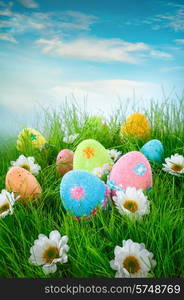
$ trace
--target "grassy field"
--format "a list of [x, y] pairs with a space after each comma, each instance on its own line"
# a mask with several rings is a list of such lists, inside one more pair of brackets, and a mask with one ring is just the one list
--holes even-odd
[[[53, 230], [59, 230], [62, 235], [68, 235], [70, 249], [68, 253], [69, 260], [67, 264], [59, 265], [56, 273], [47, 276], [52, 277], [114, 277], [115, 271], [110, 268], [109, 261], [114, 259], [114, 249], [116, 245], [121, 246], [123, 239], [131, 239], [135, 242], [144, 243], [147, 249], [154, 254], [157, 264], [152, 277], [184, 277], [184, 205], [184, 177], [175, 177], [162, 171], [162, 164], [151, 164], [153, 173], [153, 190], [148, 197], [151, 203], [151, 212], [140, 222], [133, 222], [127, 218], [120, 215], [113, 205], [109, 211], [100, 211], [96, 217], [78, 222], [68, 215], [61, 205], [59, 190], [61, 179], [56, 176], [55, 163], [57, 153], [64, 148], [75, 150], [79, 142], [87, 138], [93, 138], [100, 142], [108, 149], [116, 149], [124, 154], [130, 151], [139, 150], [145, 142], [140, 140], [127, 138], [122, 142], [119, 136], [120, 125], [128, 115], [122, 106], [116, 107], [109, 120], [110, 134], [104, 134], [102, 128], [86, 127], [84, 125], [89, 116], [86, 112], [81, 110], [75, 103], [70, 105], [64, 104], [60, 112], [45, 113], [45, 119], [42, 132], [50, 145], [48, 151], [43, 153], [37, 151], [25, 153], [26, 156], [33, 155], [42, 168], [37, 178], [41, 185], [43, 190], [41, 197], [34, 203], [24, 206], [19, 203], [15, 204], [13, 215], [0, 219], [0, 277], [48, 277], [42, 273], [42, 268], [30, 265], [28, 261], [30, 254], [30, 249], [39, 233], [48, 234]], [[175, 101], [166, 101], [161, 104], [153, 103], [148, 111], [140, 111], [146, 114], [151, 124], [152, 130], [150, 139], [159, 139], [164, 145], [166, 157], [176, 153], [184, 155], [184, 99]], [[11, 161], [17, 159], [20, 154], [16, 149], [16, 137], [12, 137], [4, 144], [0, 144], [1, 163], [0, 168], [0, 189], [5, 188], [5, 177]], [[76, 132], [80, 134], [75, 143], [66, 145], [63, 141], [66, 129], [72, 134]], [[138, 107], [133, 109], [138, 112]]]

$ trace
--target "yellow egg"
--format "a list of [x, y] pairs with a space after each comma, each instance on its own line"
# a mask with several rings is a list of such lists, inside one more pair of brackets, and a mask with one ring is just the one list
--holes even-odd
[[37, 149], [42, 149], [42, 148], [47, 142], [46, 140], [41, 133], [34, 129], [30, 128], [24, 128], [19, 134], [17, 140], [17, 150], [20, 150], [18, 151], [23, 152], [30, 148]]
[[23, 168], [19, 167], [12, 167], [7, 173], [5, 182], [7, 191], [14, 192], [15, 195], [20, 197], [17, 201], [23, 200], [24, 202], [28, 202], [35, 199], [35, 198], [41, 194], [42, 190], [36, 178], [29, 172]]
[[122, 126], [120, 130], [120, 134], [124, 136], [133, 136], [141, 139], [145, 139], [149, 137], [151, 132], [151, 130], [148, 119], [146, 118], [144, 114], [140, 113], [135, 113], [130, 115]]

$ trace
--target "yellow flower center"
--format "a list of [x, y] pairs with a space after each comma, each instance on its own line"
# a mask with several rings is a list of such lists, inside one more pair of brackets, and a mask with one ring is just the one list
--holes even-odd
[[172, 170], [176, 172], [177, 172], [181, 171], [184, 167], [183, 165], [177, 164], [173, 164], [171, 167]]
[[5, 203], [1, 206], [0, 207], [0, 214], [4, 213], [4, 212], [9, 210], [10, 206], [11, 205], [7, 202]]
[[141, 269], [140, 264], [138, 260], [135, 256], [130, 256], [132, 255], [128, 256], [127, 256], [123, 262], [123, 266], [129, 273], [134, 274], [136, 273]]
[[125, 208], [133, 213], [135, 213], [138, 209], [138, 205], [135, 201], [131, 200], [126, 200], [124, 204], [123, 203], [124, 208]]
[[88, 147], [84, 149], [83, 152], [83, 156], [88, 159], [89, 159], [94, 156], [94, 149], [90, 147]]
[[28, 171], [30, 171], [30, 166], [26, 164], [24, 164], [19, 167], [26, 169]]
[[43, 259], [45, 262], [46, 263], [51, 264], [54, 259], [59, 257], [59, 251], [58, 247], [54, 246], [50, 246], [50, 247], [46, 249], [43, 255]]

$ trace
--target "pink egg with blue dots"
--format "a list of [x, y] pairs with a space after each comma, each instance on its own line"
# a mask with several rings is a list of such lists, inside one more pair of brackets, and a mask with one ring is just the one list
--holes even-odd
[[128, 187], [134, 187], [137, 189], [147, 190], [151, 190], [152, 186], [152, 172], [150, 164], [146, 157], [141, 153], [137, 151], [133, 151], [127, 153], [120, 158], [114, 165], [110, 174], [108, 182], [108, 185], [112, 191], [121, 190], [121, 189], [125, 190]]
[[61, 180], [60, 189], [60, 194], [62, 203], [67, 212], [71, 215], [78, 219], [94, 215], [98, 212], [98, 208], [105, 208], [107, 207], [110, 191], [106, 184], [102, 181], [96, 176], [92, 174], [87, 171], [81, 170], [72, 170], [65, 174]]

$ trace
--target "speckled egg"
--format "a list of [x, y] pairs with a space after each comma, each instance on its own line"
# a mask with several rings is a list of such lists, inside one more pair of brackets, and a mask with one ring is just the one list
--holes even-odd
[[108, 200], [109, 190], [107, 186], [98, 178], [94, 175], [86, 171], [78, 170], [72, 170], [65, 174], [61, 181], [60, 188], [60, 194], [63, 205], [66, 210], [71, 215], [77, 218], [86, 217], [93, 215], [97, 213], [99, 207], [106, 207]]
[[142, 147], [140, 151], [147, 157], [147, 159], [151, 161], [152, 162], [162, 163], [162, 162], [164, 158], [164, 148], [162, 144], [159, 140], [155, 139], [148, 141], [143, 147]]
[[150, 127], [149, 122], [145, 115], [141, 113], [135, 113], [130, 115], [122, 126], [120, 130], [120, 135], [123, 136], [133, 136], [141, 139], [145, 139], [149, 137], [151, 132], [151, 128]]
[[127, 153], [120, 158], [114, 165], [110, 174], [108, 182], [108, 185], [112, 190], [125, 189], [128, 187], [134, 187], [138, 189], [142, 189], [144, 190], [151, 189], [152, 185], [152, 171], [149, 162], [145, 156], [141, 153], [137, 151], [133, 151]]
[[9, 191], [16, 193], [14, 194], [20, 196], [19, 200], [24, 200], [22, 201], [27, 202], [33, 200], [38, 196], [41, 194], [42, 190], [37, 180], [31, 173], [24, 169], [20, 167], [11, 167], [7, 173], [5, 182], [6, 186], [6, 190]]
[[19, 134], [17, 140], [17, 147], [18, 151], [23, 152], [27, 151], [26, 150], [31, 148], [36, 149], [42, 149], [45, 145], [47, 142], [46, 140], [41, 133], [34, 129], [30, 128], [24, 128]]
[[113, 163], [106, 149], [97, 141], [93, 139], [88, 139], [83, 141], [78, 145], [74, 154], [73, 169], [76, 170], [76, 169], [85, 170], [91, 172], [97, 167], [101, 167], [105, 164], [113, 164]]
[[74, 152], [68, 149], [63, 149], [58, 153], [56, 161], [56, 165], [57, 173], [61, 176], [62, 176], [69, 171], [73, 169], [73, 160]]

